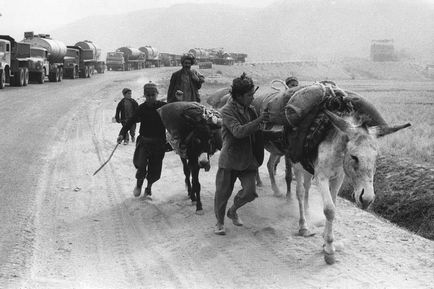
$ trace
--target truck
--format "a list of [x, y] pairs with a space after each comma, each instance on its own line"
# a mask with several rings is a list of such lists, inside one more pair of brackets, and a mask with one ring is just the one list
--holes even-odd
[[170, 53], [160, 53], [160, 65], [163, 66], [180, 66], [180, 63], [181, 55], [178, 55]]
[[136, 48], [128, 47], [119, 47], [116, 51], [107, 53], [106, 63], [108, 70], [116, 70], [127, 71], [135, 69], [141, 69], [145, 67], [146, 59], [146, 54]]
[[379, 40], [372, 40], [371, 42], [370, 53], [370, 57], [372, 61], [377, 62], [392, 61], [396, 61], [397, 59], [394, 48], [394, 43], [393, 39], [381, 39]]
[[35, 81], [40, 84], [43, 84], [45, 81], [45, 79], [48, 74], [49, 70], [48, 53], [46, 49], [39, 47], [38, 47], [32, 46], [34, 47], [30, 47], [30, 53], [31, 55], [29, 65], [29, 79], [33, 81]]
[[245, 63], [246, 61], [246, 59], [248, 55], [244, 53], [229, 53], [232, 58], [233, 58], [235, 63]]
[[140, 51], [144, 53], [146, 57], [145, 66], [146, 68], [154, 66], [156, 67], [160, 67], [161, 63], [160, 58], [160, 54], [156, 48], [151, 46], [143, 46], [139, 48]]
[[24, 86], [28, 85], [29, 77], [30, 49], [30, 45], [21, 43], [15, 41], [15, 39], [7, 35], [0, 35], [0, 89], [4, 88], [6, 83], [17, 86]]
[[234, 60], [229, 53], [225, 52], [222, 48], [217, 48], [215, 49], [209, 49], [208, 51], [210, 56], [210, 60], [213, 64], [222, 65], [232, 65], [236, 62]]
[[101, 49], [93, 42], [89, 40], [83, 40], [85, 41], [80, 41], [75, 44], [75, 46], [77, 46], [87, 51], [93, 51], [90, 53], [91, 52], [86, 52], [86, 54], [90, 57], [87, 57], [87, 60], [92, 60], [93, 62], [94, 69], [99, 73], [104, 73], [106, 67], [105, 62], [100, 59], [101, 57]]
[[116, 50], [116, 52], [123, 52], [124, 62], [124, 70], [135, 70], [142, 69], [145, 67], [146, 59], [146, 54], [139, 50], [140, 49], [129, 47], [121, 47]]
[[64, 76], [74, 79], [78, 77], [83, 78], [90, 78], [94, 71], [95, 66], [95, 62], [93, 59], [93, 51], [89, 49], [83, 49], [78, 46], [67, 46], [67, 52], [64, 58]]
[[62, 41], [52, 39], [49, 34], [39, 34], [35, 35], [34, 32], [24, 32], [24, 38], [20, 43], [27, 43], [35, 47], [41, 47], [46, 49], [48, 53], [49, 68], [48, 77], [51, 82], [59, 82], [63, 79], [64, 56], [66, 55], [67, 49], [66, 45]]
[[119, 70], [124, 71], [125, 69], [125, 62], [124, 53], [120, 51], [116, 51], [114, 52], [108, 52], [106, 58], [106, 62], [107, 70]]
[[196, 60], [198, 63], [203, 62], [209, 62], [210, 60], [210, 53], [206, 49], [200, 48], [192, 48], [187, 52], [193, 54], [195, 56]]

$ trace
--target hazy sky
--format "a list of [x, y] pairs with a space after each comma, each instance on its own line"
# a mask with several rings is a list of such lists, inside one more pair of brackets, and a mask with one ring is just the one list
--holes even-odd
[[24, 31], [33, 31], [37, 33], [45, 33], [47, 29], [52, 29], [74, 21], [87, 16], [106, 14], [118, 14], [131, 11], [152, 8], [167, 7], [179, 3], [220, 3], [253, 7], [265, 7], [276, 0], [170, 0], [0, 0], [0, 30], [0, 34], [8, 34], [16, 38], [21, 38]]
[[[45, 33], [58, 27], [77, 20], [84, 17], [93, 15], [116, 14], [149, 8], [167, 7], [179, 3], [222, 3], [240, 6], [257, 7], [264, 7], [269, 5], [277, 0], [175, 0], [0, 0], [0, 34], [8, 34], [16, 38], [23, 38], [23, 31], [33, 31], [37, 33]], [[416, 0], [430, 3], [434, 6], [434, 0]], [[323, 0], [326, 1], [334, 1], [332, 0]]]

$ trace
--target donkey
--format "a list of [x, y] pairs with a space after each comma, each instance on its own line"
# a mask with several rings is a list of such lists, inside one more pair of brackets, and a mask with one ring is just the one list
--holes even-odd
[[[208, 108], [196, 102], [174, 102], [163, 106], [158, 110], [163, 123], [167, 131], [167, 140], [173, 148], [181, 157], [185, 179], [185, 184], [191, 201], [196, 204], [196, 214], [203, 214], [200, 192], [201, 188], [199, 180], [199, 171], [202, 166], [205, 170], [209, 170], [209, 157], [222, 147], [222, 140], [220, 131], [221, 123], [221, 117], [218, 112]], [[199, 158], [204, 152], [207, 157], [199, 162]]]
[[[201, 187], [199, 179], [199, 174], [200, 168], [204, 168], [207, 172], [210, 168], [209, 159], [216, 151], [221, 149], [222, 145], [222, 139], [220, 129], [211, 130], [208, 126], [198, 126], [185, 138], [186, 155], [180, 157], [183, 165], [183, 170], [185, 177], [185, 184], [188, 192], [188, 196], [191, 200], [193, 204], [196, 203], [196, 214], [200, 215], [204, 215], [200, 195]], [[205, 159], [198, 159], [205, 153]]]
[[[346, 175], [354, 187], [354, 198], [356, 203], [360, 208], [365, 209], [374, 201], [375, 195], [373, 184], [376, 160], [378, 153], [377, 138], [382, 137], [409, 126], [409, 123], [392, 127], [385, 125], [370, 127], [362, 123], [358, 124], [354, 115], [344, 118], [326, 110], [325, 113], [333, 125], [318, 148], [318, 155], [314, 164], [314, 181], [322, 197], [323, 203], [323, 210], [326, 218], [326, 222], [323, 235], [324, 241], [323, 249], [326, 264], [335, 264], [335, 252], [333, 226], [336, 208], [336, 197]], [[297, 197], [299, 204], [299, 233], [305, 237], [311, 235], [305, 219], [304, 190], [297, 185]], [[301, 179], [305, 171], [300, 163], [295, 163], [294, 170], [297, 180]]]

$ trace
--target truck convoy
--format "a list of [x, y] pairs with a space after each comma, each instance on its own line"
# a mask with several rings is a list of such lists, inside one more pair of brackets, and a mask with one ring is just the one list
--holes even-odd
[[0, 35], [0, 89], [4, 88], [6, 83], [17, 86], [27, 86], [29, 79], [29, 69], [30, 61], [31, 54], [30, 45], [16, 42], [12, 37], [5, 35]]
[[232, 65], [235, 63], [244, 63], [247, 57], [247, 54], [241, 53], [231, 53], [225, 52], [223, 48], [213, 48], [209, 49], [199, 48], [194, 48], [189, 50], [189, 53], [193, 54], [199, 63], [204, 62], [211, 62], [212, 64], [227, 65]]

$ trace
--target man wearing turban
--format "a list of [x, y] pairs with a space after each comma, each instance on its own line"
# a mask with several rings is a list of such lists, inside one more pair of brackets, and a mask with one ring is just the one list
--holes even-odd
[[184, 54], [181, 59], [182, 69], [173, 73], [171, 78], [167, 96], [168, 103], [179, 101], [191, 101], [200, 102], [200, 98], [199, 91], [198, 91], [204, 81], [205, 77], [195, 70], [191, 69], [191, 66], [195, 63], [195, 59], [194, 55], [190, 54]]

